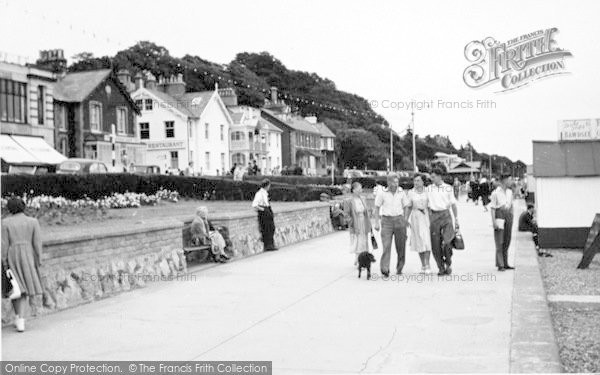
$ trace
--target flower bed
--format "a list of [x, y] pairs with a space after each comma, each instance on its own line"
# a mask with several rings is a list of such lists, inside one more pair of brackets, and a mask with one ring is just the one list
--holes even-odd
[[[154, 194], [148, 195], [144, 193], [115, 193], [110, 196], [95, 200], [88, 198], [74, 200], [70, 200], [63, 197], [54, 197], [46, 195], [42, 195], [36, 196], [24, 194], [22, 197], [26, 204], [25, 213], [29, 216], [38, 218], [43, 224], [50, 225], [54, 225], [73, 224], [82, 222], [103, 220], [108, 218], [108, 209], [114, 209], [138, 207], [145, 205], [155, 205], [163, 201], [177, 202], [179, 198], [178, 192], [161, 189]], [[9, 213], [6, 209], [7, 198], [2, 198], [1, 203], [3, 218]]]

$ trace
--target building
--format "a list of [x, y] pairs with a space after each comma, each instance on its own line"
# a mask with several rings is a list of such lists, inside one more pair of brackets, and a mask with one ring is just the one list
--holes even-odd
[[600, 139], [555, 142], [541, 141], [533, 141], [533, 175], [535, 179], [535, 201], [539, 231], [540, 246], [544, 248], [583, 248], [590, 229], [591, 224], [596, 214], [600, 213], [600, 200], [597, 195], [600, 190]]
[[217, 90], [198, 92], [186, 92], [186, 85], [181, 74], [160, 79], [157, 85], [156, 78], [149, 74], [143, 80], [139, 75], [136, 79], [136, 89], [131, 95], [141, 109], [141, 113], [138, 119], [139, 137], [147, 146], [147, 164], [159, 166], [162, 170], [169, 170], [173, 172], [184, 171], [192, 161], [195, 173], [205, 175], [220, 175], [229, 170], [230, 166], [229, 130], [232, 123], [231, 117]]
[[[53, 151], [55, 140], [54, 108], [53, 103], [54, 85], [57, 79], [56, 74], [32, 65], [22, 65], [5, 62], [0, 62], [0, 131], [2, 135], [2, 171], [6, 173], [18, 169], [23, 172], [29, 171], [33, 173], [34, 167], [43, 165], [54, 166], [65, 159]], [[62, 59], [62, 51], [42, 51], [40, 55], [44, 57], [58, 59]]]
[[281, 140], [282, 130], [277, 127], [272, 123], [261, 117], [260, 109], [248, 106], [238, 105], [237, 96], [233, 88], [219, 89], [219, 94], [230, 112], [232, 120], [232, 125], [230, 129], [230, 143], [231, 165], [235, 164], [246, 166], [256, 161], [262, 174], [269, 175], [281, 170], [281, 160], [282, 156], [281, 147]]
[[325, 175], [329, 173], [334, 166], [335, 162], [334, 145], [335, 147], [335, 135], [324, 123], [318, 122], [316, 115], [304, 118], [309, 122], [315, 126], [321, 135], [320, 144], [320, 148], [321, 156], [317, 164], [317, 175]]
[[[329, 146], [324, 150], [322, 138], [326, 138], [326, 145], [330, 144], [333, 149], [333, 141], [330, 141], [332, 132], [323, 124], [316, 126], [316, 121], [311, 118], [308, 120], [300, 116], [291, 113], [290, 107], [278, 99], [277, 88], [271, 87], [271, 99], [261, 111], [261, 117], [272, 123], [282, 130], [282, 161], [283, 167], [293, 167], [298, 166], [302, 168], [304, 174], [311, 175], [325, 174], [319, 172], [325, 172], [327, 163], [326, 159], [327, 152], [331, 151], [330, 156], [333, 157], [333, 150], [328, 150]], [[322, 154], [325, 150], [326, 154]]]
[[481, 166], [481, 161], [477, 161], [469, 162], [464, 161], [460, 163], [453, 166], [448, 172], [452, 177], [456, 177], [463, 181], [469, 181], [472, 175], [475, 179], [479, 179], [482, 177]]
[[460, 157], [456, 154], [448, 154], [441, 152], [435, 152], [433, 163], [441, 163], [445, 165], [447, 170], [449, 171], [460, 164], [465, 162], [467, 160]]
[[120, 171], [132, 164], [145, 164], [145, 147], [140, 141], [136, 128], [136, 116], [140, 112], [124, 86], [110, 69], [97, 70], [68, 73], [58, 80], [54, 88], [54, 116], [56, 125], [55, 142], [55, 148], [68, 157], [76, 157], [100, 160], [108, 166], [113, 164], [111, 135], [115, 135], [115, 163], [113, 170]]

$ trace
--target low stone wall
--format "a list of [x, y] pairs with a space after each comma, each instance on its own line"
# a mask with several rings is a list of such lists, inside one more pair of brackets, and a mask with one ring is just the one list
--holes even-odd
[[[276, 230], [274, 238], [276, 247], [280, 247], [334, 232], [330, 218], [329, 203], [307, 202], [303, 209], [278, 209], [274, 203], [274, 219]], [[256, 212], [250, 211], [231, 214], [212, 214], [210, 220], [216, 225], [224, 226], [228, 228], [233, 247], [234, 257], [241, 257], [255, 254], [263, 251]], [[191, 219], [185, 223], [190, 224]]]
[[[96, 224], [77, 229], [76, 233], [45, 234], [43, 249], [43, 265], [40, 270], [45, 294], [30, 299], [31, 311], [36, 315], [49, 313], [107, 297], [120, 292], [143, 286], [149, 281], [173, 278], [187, 272], [187, 264], [183, 252], [184, 222], [191, 223], [191, 217], [140, 223], [126, 222]], [[278, 209], [275, 204], [275, 246], [284, 246], [333, 232], [329, 213], [329, 203], [308, 202], [301, 208]], [[214, 224], [228, 227], [233, 246], [234, 257], [238, 258], [263, 252], [256, 212], [249, 210], [241, 213], [219, 215], [213, 213], [210, 218]], [[14, 315], [10, 301], [2, 299], [2, 324], [12, 322]]]
[[[75, 306], [113, 295], [120, 292], [143, 286], [149, 281], [164, 278], [174, 277], [186, 271], [186, 264], [182, 249], [181, 234], [183, 224], [176, 220], [162, 220], [158, 222], [147, 222], [125, 228], [120, 227], [94, 228], [59, 238], [54, 238], [50, 235], [44, 238], [43, 253], [43, 264], [40, 270], [44, 290], [44, 294], [30, 299], [31, 310], [34, 315], [38, 315]], [[2, 299], [2, 323], [12, 322], [14, 315], [10, 300]]]

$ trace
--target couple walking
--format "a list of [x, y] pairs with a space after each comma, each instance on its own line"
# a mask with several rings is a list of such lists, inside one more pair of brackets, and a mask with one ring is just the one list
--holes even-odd
[[[456, 200], [453, 193], [453, 187], [444, 183], [442, 171], [437, 170], [432, 173], [433, 184], [428, 187], [424, 187], [424, 178], [418, 174], [414, 179], [414, 188], [405, 193], [399, 185], [399, 178], [393, 174], [388, 175], [388, 188], [377, 193], [375, 200], [374, 230], [381, 231], [383, 250], [380, 264], [382, 276], [388, 277], [390, 272], [391, 245], [394, 241], [397, 254], [396, 274], [401, 275], [405, 262], [405, 250], [408, 228], [411, 232], [410, 249], [419, 253], [423, 272], [431, 273], [429, 258], [432, 251], [439, 271], [438, 275], [451, 274], [452, 242], [455, 234], [450, 209], [452, 209], [457, 229], [458, 227]], [[368, 234], [372, 232], [367, 208], [360, 195], [362, 188], [356, 181], [352, 186], [353, 196], [349, 203], [347, 211], [350, 217], [351, 249], [357, 255], [363, 251], [368, 251]]]

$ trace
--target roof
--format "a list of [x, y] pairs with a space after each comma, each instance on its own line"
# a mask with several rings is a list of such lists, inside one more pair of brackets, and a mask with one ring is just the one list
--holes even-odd
[[259, 125], [268, 130], [273, 131], [282, 132], [282, 130], [274, 125], [269, 121], [265, 119], [261, 118], [259, 118], [258, 121], [258, 125]]
[[194, 117], [194, 115], [188, 108], [184, 103], [180, 103], [177, 99], [161, 91], [150, 89], [145, 89], [150, 93], [166, 104], [176, 109], [183, 114], [187, 116]]
[[201, 92], [192, 92], [186, 93], [180, 96], [176, 97], [177, 101], [189, 111], [195, 117], [200, 117], [210, 100], [216, 91], [203, 91]]
[[244, 114], [243, 113], [235, 112], [231, 112], [230, 110], [230, 115], [232, 119], [233, 124], [240, 124]]
[[330, 137], [335, 138], [335, 134], [323, 123], [317, 123], [313, 125], [318, 129], [318, 130], [323, 137]]
[[263, 109], [262, 111], [267, 114], [293, 129], [299, 131], [316, 134], [320, 134], [320, 132], [309, 122], [303, 118], [298, 116], [287, 116], [283, 117], [277, 114], [271, 110]]
[[600, 176], [600, 140], [584, 141], [551, 142], [543, 141], [533, 141], [533, 173], [535, 177], [570, 177], [593, 176]]
[[86, 99], [100, 83], [102, 83], [111, 73], [111, 69], [103, 69], [99, 70], [88, 71], [69, 73], [54, 85], [53, 94], [55, 99], [64, 102], [80, 102]]

